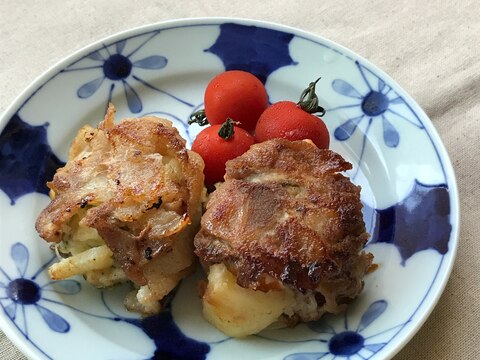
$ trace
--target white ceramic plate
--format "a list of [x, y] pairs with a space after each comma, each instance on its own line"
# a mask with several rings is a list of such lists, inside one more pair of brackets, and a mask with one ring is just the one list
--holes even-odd
[[[453, 171], [443, 145], [425, 113], [390, 77], [364, 59], [335, 43], [299, 30], [270, 23], [235, 19], [190, 19], [151, 25], [118, 34], [84, 48], [53, 67], [32, 84], [5, 113], [0, 123], [3, 132], [0, 137], [0, 325], [9, 337], [32, 359], [110, 359], [133, 360], [151, 358], [200, 359], [384, 359], [393, 356], [413, 335], [425, 321], [442, 293], [454, 261], [459, 224], [458, 195]], [[124, 311], [121, 302], [126, 288], [101, 291], [92, 288], [81, 279], [51, 283], [44, 269], [54, 259], [47, 244], [38, 237], [34, 229], [35, 217], [48, 202], [46, 182], [66, 159], [68, 148], [77, 130], [85, 123], [96, 125], [102, 118], [108, 101], [112, 100], [118, 109], [117, 118], [152, 114], [171, 119], [190, 143], [199, 127], [187, 128], [186, 121], [191, 113], [202, 106], [204, 89], [211, 78], [226, 69], [243, 69], [254, 73], [265, 83], [271, 102], [297, 99], [302, 89], [311, 81], [322, 76], [317, 88], [327, 113], [324, 118], [331, 133], [332, 147], [355, 165], [349, 176], [362, 187], [365, 221], [372, 237], [367, 247], [375, 256], [379, 269], [366, 277], [364, 292], [343, 316], [326, 316], [321, 321], [288, 329], [267, 332], [241, 340], [227, 338], [202, 319], [200, 302], [195, 293], [195, 277], [181, 283], [169, 310], [155, 317], [142, 320]]]

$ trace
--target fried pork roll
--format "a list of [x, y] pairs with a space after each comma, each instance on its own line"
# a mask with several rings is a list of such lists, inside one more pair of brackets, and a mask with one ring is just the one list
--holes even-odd
[[56, 172], [53, 181], [48, 183], [51, 193], [52, 201], [37, 219], [36, 228], [41, 237], [52, 244], [62, 260], [50, 267], [49, 272], [52, 279], [61, 279], [80, 274], [96, 287], [105, 287], [126, 281], [132, 281], [136, 288], [127, 298], [125, 302], [128, 309], [145, 313], [154, 313], [160, 310], [160, 300], [172, 290], [180, 280], [191, 272], [196, 260], [193, 250], [193, 237], [198, 230], [202, 209], [202, 200], [205, 195], [203, 171], [203, 162], [199, 155], [186, 149], [185, 142], [169, 121], [153, 117], [125, 119], [114, 125], [114, 107], [110, 106], [104, 120], [95, 129], [87, 125], [80, 130], [71, 147], [67, 164]]
[[339, 172], [350, 169], [351, 165], [335, 152], [318, 148], [310, 142], [276, 139], [252, 146], [245, 154], [227, 163], [225, 181], [212, 193], [201, 221], [201, 228], [194, 241], [196, 252], [208, 273], [208, 282], [203, 289], [202, 299], [204, 316], [220, 330], [231, 336], [240, 337], [256, 333], [270, 326], [293, 326], [296, 322], [318, 320], [325, 312], [340, 313], [363, 289], [363, 278], [372, 264], [373, 256], [362, 250], [368, 238], [361, 211], [360, 188]]

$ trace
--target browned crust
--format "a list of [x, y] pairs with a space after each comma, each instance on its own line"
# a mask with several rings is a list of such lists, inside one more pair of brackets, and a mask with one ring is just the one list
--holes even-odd
[[360, 197], [360, 188], [339, 172], [352, 168], [350, 164], [333, 151], [320, 149], [305, 141], [291, 142], [280, 138], [252, 146], [244, 155], [227, 163], [226, 181], [211, 196], [201, 223], [201, 229], [195, 239], [196, 254], [206, 263], [225, 263], [230, 270], [237, 275], [237, 281], [241, 286], [255, 289], [268, 290], [264, 280], [267, 274], [301, 291], [316, 289], [321, 282], [333, 282], [338, 279], [353, 278], [355, 264], [359, 262], [360, 253], [368, 238], [362, 216]]
[[[71, 147], [67, 164], [56, 172], [53, 180], [48, 185], [54, 194], [54, 199], [39, 216], [36, 223], [36, 228], [41, 237], [50, 242], [60, 242], [69, 231], [69, 220], [82, 208], [87, 208], [86, 214], [82, 221], [84, 225], [95, 228], [109, 247], [129, 278], [142, 286], [146, 281], [143, 275], [143, 267], [152, 259], [171, 250], [175, 235], [199, 215], [203, 184], [203, 162], [199, 155], [186, 149], [185, 142], [169, 121], [154, 117], [134, 118], [126, 119], [114, 126], [114, 109], [112, 105], [97, 129], [87, 126], [80, 130]], [[167, 161], [173, 161], [171, 167], [167, 167]]]

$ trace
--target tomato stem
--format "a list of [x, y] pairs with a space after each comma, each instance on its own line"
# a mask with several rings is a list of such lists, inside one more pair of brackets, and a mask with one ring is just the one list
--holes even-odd
[[218, 133], [219, 136], [224, 139], [227, 140], [233, 137], [234, 133], [234, 126], [235, 122], [230, 118], [227, 118], [227, 119], [223, 124], [219, 130]]
[[297, 104], [299, 106], [305, 111], [312, 114], [315, 113], [319, 113], [318, 116], [322, 116], [326, 113], [325, 109], [318, 104], [318, 97], [315, 92], [315, 87], [317, 83], [321, 78], [320, 76], [316, 81], [310, 83], [308, 87], [303, 91]]
[[200, 110], [195, 112], [191, 114], [188, 123], [190, 125], [196, 123], [200, 126], [204, 126], [209, 124], [208, 120], [207, 119], [206, 114], [204, 109], [202, 109]]

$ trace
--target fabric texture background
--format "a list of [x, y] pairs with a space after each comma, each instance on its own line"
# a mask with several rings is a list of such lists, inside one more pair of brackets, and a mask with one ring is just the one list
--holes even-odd
[[[72, 1], [16, 1], [0, 0], [0, 112], [4, 112], [10, 103], [38, 76], [54, 64], [74, 51], [116, 32], [151, 23], [177, 18], [215, 16], [243, 17], [271, 21], [296, 27], [327, 38], [345, 46], [368, 59], [395, 79], [424, 109], [437, 129], [447, 148], [457, 176], [461, 203], [461, 222], [460, 241], [457, 258], [450, 280], [438, 304], [422, 328], [394, 359], [480, 359], [480, 259], [480, 166], [480, 7], [477, 1], [419, 1], [374, 1], [366, 0], [347, 2], [332, 0], [313, 1], [269, 0], [244, 0], [240, 2], [216, 0], [200, 2], [175, 0], [121, 1], [94, 0]], [[0, 360], [26, 359], [0, 330]]]

